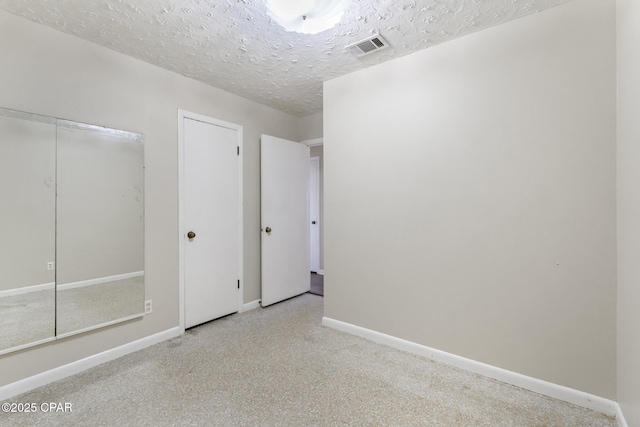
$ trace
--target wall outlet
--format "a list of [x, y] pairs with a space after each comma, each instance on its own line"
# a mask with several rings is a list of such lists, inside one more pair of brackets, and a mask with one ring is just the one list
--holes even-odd
[[54, 264], [55, 266], [54, 262], [47, 262], [47, 270], [52, 271], [50, 270], [54, 270]]
[[145, 300], [144, 311], [145, 315], [148, 314], [152, 313], [152, 300], [147, 300], [146, 302]]

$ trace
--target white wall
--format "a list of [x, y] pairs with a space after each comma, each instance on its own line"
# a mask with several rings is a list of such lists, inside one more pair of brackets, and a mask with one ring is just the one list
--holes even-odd
[[262, 133], [299, 141], [298, 118], [208, 86], [4, 12], [0, 12], [0, 103], [2, 107], [121, 129], [145, 134], [145, 263], [146, 297], [153, 300], [153, 314], [139, 320], [0, 357], [0, 386], [170, 328], [178, 326], [177, 109], [184, 109], [244, 126], [244, 250], [244, 302], [254, 301], [260, 298], [259, 137]]
[[618, 400], [629, 426], [640, 426], [640, 237], [640, 199], [638, 195], [640, 188], [640, 122], [637, 117], [640, 110], [640, 56], [638, 52], [638, 43], [640, 39], [640, 3], [636, 0], [617, 0], [618, 95], [618, 277], [618, 389]]
[[615, 5], [613, 0], [578, 0], [324, 83], [325, 227], [325, 316], [610, 399], [616, 398], [616, 194]]
[[303, 141], [315, 139], [322, 138], [323, 134], [323, 117], [322, 113], [318, 113], [307, 116], [299, 118], [299, 127], [300, 141]]

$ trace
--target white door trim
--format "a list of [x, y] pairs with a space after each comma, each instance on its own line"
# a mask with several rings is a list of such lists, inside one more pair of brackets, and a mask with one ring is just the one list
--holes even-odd
[[[309, 165], [315, 163], [315, 172], [312, 180], [311, 175], [314, 171], [310, 166], [310, 181], [309, 195], [311, 204], [310, 207], [310, 220], [316, 222], [316, 224], [309, 224], [310, 230], [310, 269], [317, 273], [320, 269], [320, 156], [313, 156], [309, 158]], [[315, 209], [311, 210], [311, 205], [314, 205]]]
[[316, 139], [312, 139], [301, 141], [301, 143], [310, 147], [323, 145], [323, 138], [314, 138]]
[[234, 130], [236, 131], [238, 139], [237, 143], [239, 148], [238, 167], [238, 218], [239, 222], [238, 241], [238, 275], [240, 282], [238, 302], [238, 312], [244, 311], [243, 296], [243, 196], [243, 127], [238, 125], [180, 109], [178, 109], [178, 200], [179, 204], [178, 215], [179, 281], [179, 326], [181, 334], [185, 332], [185, 282], [184, 278], [185, 268], [185, 250], [184, 197], [184, 119], [190, 119]]

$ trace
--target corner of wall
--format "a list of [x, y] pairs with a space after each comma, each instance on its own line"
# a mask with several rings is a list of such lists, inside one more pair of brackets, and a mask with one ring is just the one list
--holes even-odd
[[300, 141], [303, 141], [321, 138], [323, 137], [323, 113], [321, 112], [319, 113], [311, 114], [311, 115], [299, 118], [298, 122], [299, 132]]

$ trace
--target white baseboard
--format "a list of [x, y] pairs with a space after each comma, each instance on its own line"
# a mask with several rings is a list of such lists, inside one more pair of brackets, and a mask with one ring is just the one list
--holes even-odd
[[[609, 415], [613, 416], [624, 421], [621, 410], [617, 402], [587, 393], [510, 371], [480, 362], [428, 347], [423, 345], [340, 321], [323, 316], [322, 325], [328, 327], [365, 338], [369, 340], [468, 371], [547, 396]], [[618, 424], [622, 427], [627, 427], [623, 424]]]
[[37, 285], [29, 286], [12, 289], [0, 291], [0, 298], [24, 294], [34, 292], [42, 291], [51, 290], [55, 289], [55, 282], [50, 282], [52, 283], [48, 283]]
[[260, 307], [260, 301], [259, 299], [245, 304], [244, 304], [243, 308], [243, 312], [244, 312], [255, 309]]
[[4, 386], [0, 387], [0, 401], [2, 401], [34, 389], [65, 378], [101, 364], [145, 348], [180, 335], [180, 330], [178, 326], [170, 329], [157, 333], [123, 345], [50, 370], [27, 378]]
[[100, 284], [114, 281], [127, 279], [144, 275], [144, 271], [139, 271], [135, 272], [103, 277], [81, 281], [67, 283], [65, 284], [57, 285], [57, 290], [65, 290]]
[[621, 408], [619, 404], [616, 404], [617, 408], [615, 415], [618, 427], [628, 427], [628, 425], [625, 418]]

